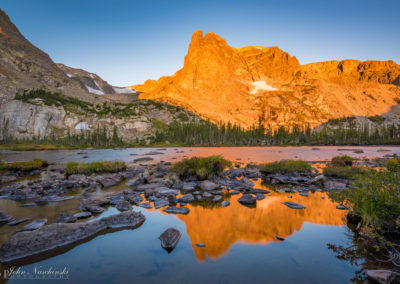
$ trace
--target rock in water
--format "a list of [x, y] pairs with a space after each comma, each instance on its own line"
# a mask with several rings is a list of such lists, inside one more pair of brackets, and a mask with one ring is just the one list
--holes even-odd
[[283, 241], [286, 239], [284, 238], [279, 236], [275, 236], [277, 240]]
[[161, 246], [169, 252], [170, 252], [175, 248], [179, 241], [182, 235], [182, 233], [178, 230], [174, 228], [169, 228], [160, 235], [159, 238], [161, 241]]
[[239, 202], [244, 205], [252, 205], [256, 204], [256, 199], [253, 195], [249, 194], [244, 194], [238, 199], [238, 203]]
[[0, 263], [15, 261], [31, 256], [43, 253], [79, 242], [96, 235], [109, 229], [116, 229], [135, 228], [140, 225], [145, 221], [144, 215], [138, 212], [127, 211], [122, 213], [103, 218], [92, 222], [76, 223], [54, 223], [49, 225], [43, 226], [37, 230], [31, 231], [18, 232], [4, 242], [0, 250]]
[[336, 209], [343, 210], [345, 210], [350, 209], [344, 205], [338, 205], [337, 204]]
[[55, 221], [55, 223], [72, 223], [76, 222], [77, 218], [77, 217], [69, 213], [60, 213], [58, 218]]
[[190, 211], [190, 209], [186, 207], [179, 207], [171, 206], [163, 210], [165, 212], [175, 214], [188, 214]]
[[305, 209], [306, 207], [301, 204], [292, 202], [285, 202], [281, 203], [283, 204], [290, 208], [295, 209]]
[[116, 208], [120, 211], [125, 211], [132, 210], [132, 206], [131, 205], [128, 201], [123, 200], [119, 202], [116, 206]]
[[30, 231], [36, 230], [40, 228], [46, 224], [47, 223], [47, 219], [37, 219], [39, 220], [35, 220], [23, 227], [17, 230], [17, 232]]
[[386, 270], [366, 270], [364, 271], [367, 276], [372, 279], [379, 283], [383, 284], [387, 284], [392, 283], [399, 274], [392, 271]]
[[224, 200], [221, 204], [221, 207], [226, 207], [230, 205], [230, 202], [225, 200], [225, 202]]
[[206, 247], [206, 245], [201, 243], [196, 243], [195, 246], [198, 247], [203, 247], [201, 248]]

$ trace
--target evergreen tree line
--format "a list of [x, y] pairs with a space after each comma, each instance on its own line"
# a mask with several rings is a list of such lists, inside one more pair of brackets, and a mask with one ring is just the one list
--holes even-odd
[[[400, 127], [393, 125], [387, 126], [381, 125], [372, 130], [367, 126], [358, 127], [354, 124], [337, 126], [333, 128], [326, 126], [315, 129], [305, 126], [293, 125], [289, 127], [282, 126], [276, 129], [269, 126], [265, 127], [261, 124], [245, 129], [238, 125], [229, 123], [217, 125], [208, 121], [182, 123], [174, 122], [170, 124], [166, 130], [158, 130], [149, 144], [160, 144], [165, 143], [189, 146], [263, 146], [286, 145], [368, 145], [391, 144], [400, 144]], [[69, 129], [66, 135], [60, 136], [55, 133], [44, 136], [39, 135], [26, 139], [14, 139], [8, 127], [8, 121], [3, 121], [0, 131], [0, 144], [48, 144], [72, 146], [117, 147], [146, 144], [144, 140], [137, 138], [133, 141], [125, 141], [118, 136], [117, 129], [115, 125], [111, 134], [106, 127], [96, 129], [89, 131], [71, 132]]]
[[388, 126], [378, 126], [371, 131], [367, 124], [361, 127], [351, 124], [347, 126], [341, 125], [334, 128], [324, 126], [318, 129], [313, 129], [308, 126], [293, 125], [289, 127], [282, 126], [276, 129], [269, 126], [266, 127], [261, 124], [244, 129], [238, 125], [229, 123], [217, 125], [207, 121], [202, 122], [180, 123], [174, 123], [170, 124], [167, 131], [161, 132], [157, 132], [155, 136], [155, 143], [159, 142], [168, 141], [174, 144], [181, 144], [189, 146], [219, 146], [223, 145], [230, 146], [238, 146], [242, 145], [255, 146], [263, 145], [267, 146], [278, 145], [366, 145], [389, 144], [400, 144], [400, 127], [394, 125]]

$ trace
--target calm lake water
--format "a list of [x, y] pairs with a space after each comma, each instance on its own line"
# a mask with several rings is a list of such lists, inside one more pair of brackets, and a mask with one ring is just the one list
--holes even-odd
[[[51, 283], [351, 283], [351, 279], [361, 267], [335, 257], [334, 252], [328, 248], [328, 244], [350, 246], [352, 234], [344, 224], [345, 211], [337, 210], [335, 204], [329, 200], [325, 193], [315, 192], [306, 197], [294, 193], [290, 199], [287, 194], [273, 192], [263, 200], [257, 202], [256, 208], [249, 208], [237, 203], [238, 195], [226, 197], [232, 204], [228, 207], [223, 208], [210, 205], [188, 204], [189, 215], [170, 215], [158, 210], [134, 207], [134, 210], [141, 211], [146, 217], [145, 223], [135, 230], [124, 230], [101, 235], [58, 254], [48, 254], [28, 265], [21, 266], [20, 270], [32, 273], [36, 270], [60, 270], [67, 268], [69, 280], [55, 280]], [[82, 150], [78, 151], [0, 152], [0, 159], [8, 161], [42, 158], [50, 162], [63, 163], [74, 160], [92, 161], [99, 160], [123, 160], [128, 162], [140, 157], [153, 157], [155, 162], [162, 160], [173, 162], [187, 156], [207, 156], [213, 154], [223, 154], [227, 159], [258, 163], [289, 158], [297, 158], [312, 161], [323, 161], [339, 154], [347, 154], [357, 157], [381, 157], [387, 154], [400, 154], [400, 147], [319, 147], [317, 151], [309, 147], [248, 147], [226, 148], [170, 148], [163, 150], [148, 148], [113, 150]], [[59, 212], [65, 211], [78, 212], [79, 200], [75, 199], [39, 207], [19, 207], [20, 203], [0, 198], [0, 211], [9, 212], [17, 218], [30, 217], [34, 219], [46, 217], [51, 224], [57, 217]], [[175, 249], [170, 253], [161, 248], [158, 236], [170, 226], [181, 231], [183, 235]], [[1, 243], [14, 232], [15, 228], [4, 225], [0, 229], [0, 239]], [[302, 210], [290, 209], [283, 205], [284, 201], [299, 202], [308, 208]], [[124, 183], [112, 188], [96, 192], [101, 195], [119, 192], [125, 188]], [[10, 279], [7, 283], [38, 283], [42, 280]], [[113, 206], [96, 218], [119, 213]], [[357, 154], [352, 151], [337, 151], [344, 148], [351, 149], [363, 149], [364, 153]], [[143, 155], [151, 151], [163, 152], [163, 155]], [[267, 189], [259, 180], [255, 187]], [[84, 159], [78, 152], [85, 152], [88, 158]], [[203, 243], [207, 247], [196, 247], [195, 243]], [[277, 241], [276, 236], [284, 237], [286, 241]]]

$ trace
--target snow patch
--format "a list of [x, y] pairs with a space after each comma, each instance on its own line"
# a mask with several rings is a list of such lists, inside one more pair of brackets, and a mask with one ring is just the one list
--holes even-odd
[[123, 87], [113, 87], [113, 88], [116, 93], [123, 94], [131, 94], [135, 93], [132, 89]]
[[75, 130], [90, 130], [90, 126], [86, 123], [85, 122], [81, 122], [79, 123], [75, 126]]
[[73, 75], [69, 73], [66, 73], [66, 74], [69, 78], [73, 77]]
[[87, 88], [88, 92], [98, 95], [104, 95], [104, 92], [103, 91], [94, 89], [86, 85], [84, 86]]
[[264, 81], [254, 81], [256, 82], [252, 82], [253, 88], [253, 90], [249, 93], [254, 94], [255, 94], [260, 90], [271, 91], [275, 91], [280, 90], [269, 85]]

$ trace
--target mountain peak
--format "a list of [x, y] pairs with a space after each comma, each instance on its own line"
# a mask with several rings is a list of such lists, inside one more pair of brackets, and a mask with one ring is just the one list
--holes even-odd
[[141, 91], [140, 98], [164, 101], [187, 108], [214, 122], [232, 122], [248, 127], [260, 121], [273, 127], [284, 125], [303, 124], [314, 126], [321, 124], [332, 118], [339, 118], [345, 116], [367, 116], [380, 115], [388, 111], [400, 97], [400, 66], [390, 61], [386, 62], [370, 61], [362, 62], [355, 60], [336, 61], [315, 63], [302, 66], [295, 57], [277, 47], [251, 46], [236, 48], [230, 47], [224, 39], [212, 32], [204, 34], [200, 29], [193, 33], [183, 67], [172, 76], [162, 77], [157, 81], [150, 81], [132, 88]]

